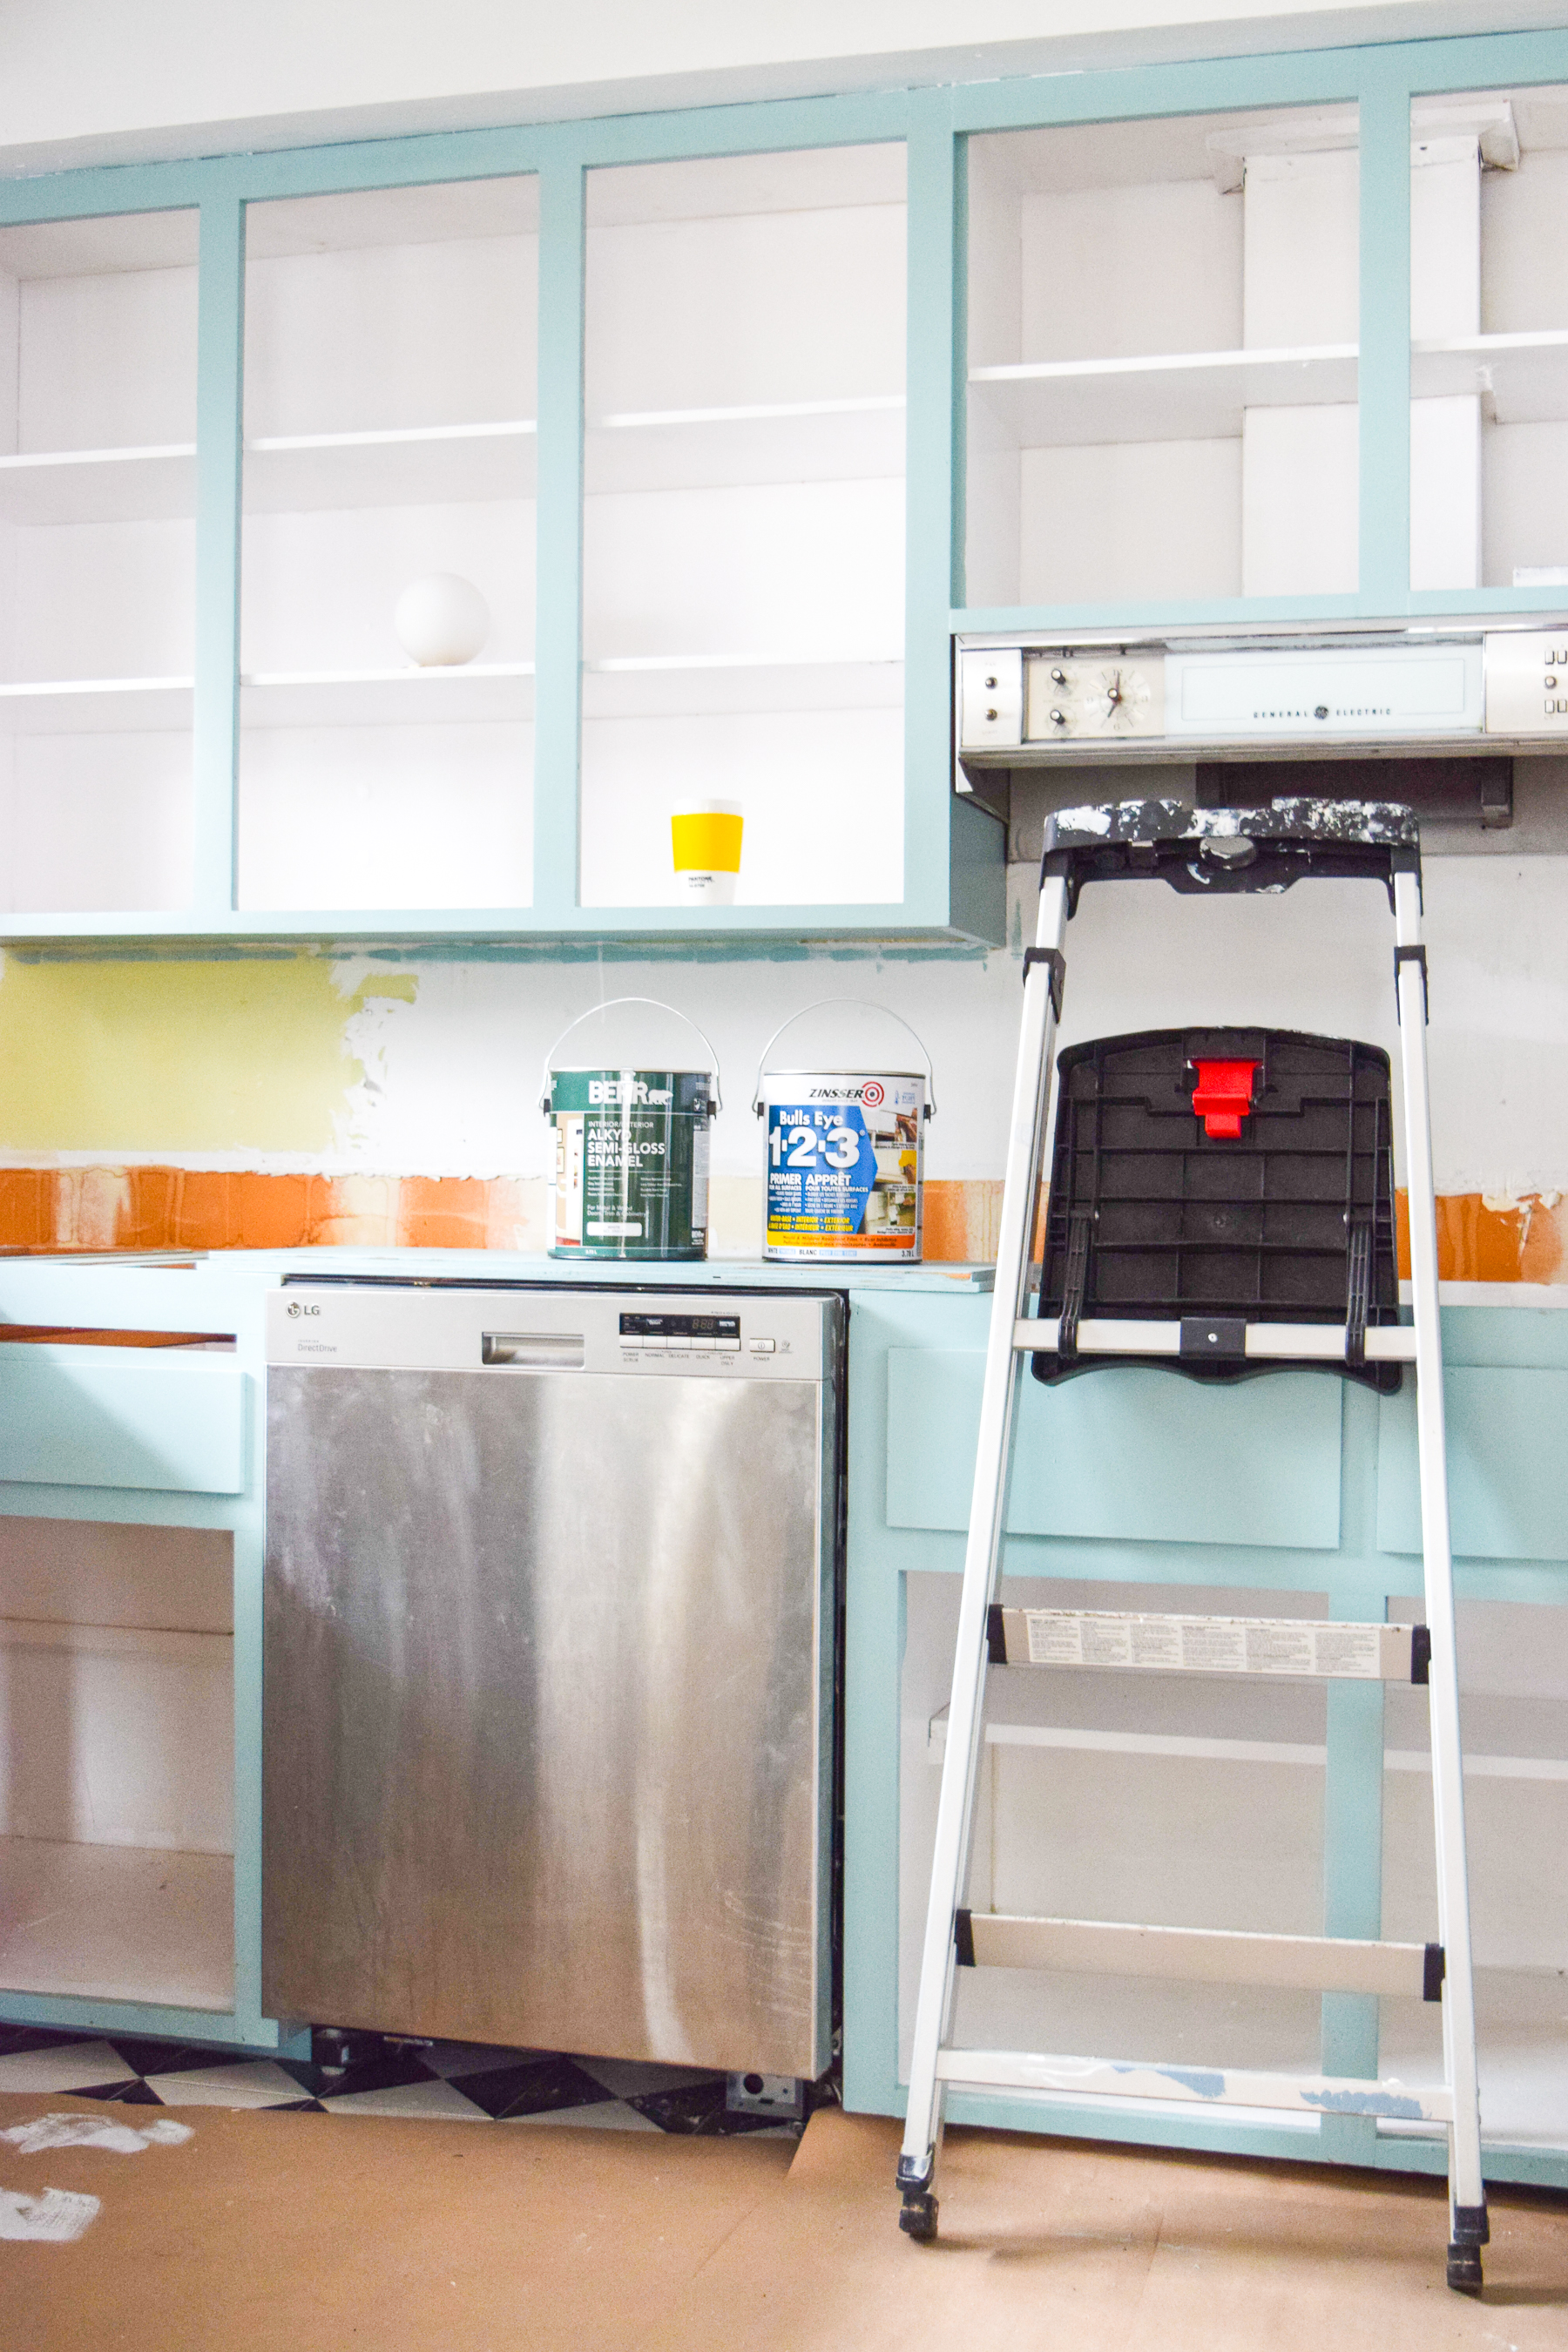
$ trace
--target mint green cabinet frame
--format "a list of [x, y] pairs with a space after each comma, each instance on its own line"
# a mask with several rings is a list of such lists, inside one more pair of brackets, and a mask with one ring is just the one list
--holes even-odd
[[[481, 940], [489, 952], [568, 952], [572, 945], [731, 955], [852, 933], [960, 949], [1003, 940], [1005, 844], [999, 825], [951, 791], [950, 632], [1415, 617], [1553, 610], [1531, 589], [1413, 593], [1409, 586], [1409, 100], [1419, 94], [1568, 80], [1568, 32], [1549, 31], [1300, 53], [454, 133], [80, 172], [0, 184], [0, 225], [193, 206], [200, 207], [195, 737], [196, 838], [195, 903], [187, 913], [6, 915], [0, 934], [10, 940], [89, 939]], [[906, 144], [909, 205], [904, 898], [898, 904], [688, 909], [584, 909], [576, 888], [581, 672], [584, 176], [595, 166], [878, 142]], [[534, 898], [527, 909], [242, 913], [235, 905], [243, 292], [246, 204], [253, 201], [535, 172], [541, 193]], [[963, 584], [965, 159], [968, 134], [1046, 125], [1346, 100], [1361, 108], [1360, 585], [1353, 596], [969, 609]]]
[[[142, 2033], [265, 2051], [307, 2051], [297, 2031], [263, 2014], [260, 1988], [261, 1634], [264, 1547], [265, 1286], [218, 1258], [185, 1268], [79, 1266], [55, 1260], [11, 1261], [0, 1273], [0, 1398], [6, 1431], [0, 1447], [0, 1516], [214, 1529], [230, 1534], [233, 1563], [234, 1722], [234, 1979], [232, 2006], [226, 2012], [137, 2000], [0, 1990], [0, 2014], [7, 2022], [92, 2032]], [[231, 1335], [234, 1352], [189, 1353], [120, 1347], [3, 1343], [6, 1325]]]

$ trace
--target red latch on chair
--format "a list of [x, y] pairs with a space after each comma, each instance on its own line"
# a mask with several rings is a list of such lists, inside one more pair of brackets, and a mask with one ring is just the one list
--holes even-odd
[[1193, 1111], [1203, 1118], [1206, 1136], [1212, 1139], [1240, 1139], [1242, 1120], [1251, 1108], [1256, 1075], [1262, 1065], [1253, 1060], [1229, 1061], [1198, 1059], [1194, 1064], [1198, 1080], [1193, 1097]]

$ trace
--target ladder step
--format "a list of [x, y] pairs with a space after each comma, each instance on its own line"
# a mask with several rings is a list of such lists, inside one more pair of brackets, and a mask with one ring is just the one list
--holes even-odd
[[1414, 2088], [1394, 2080], [1384, 2082], [1037, 2054], [1017, 2052], [945, 2048], [937, 2053], [937, 2079], [952, 2084], [1033, 2095], [1046, 2094], [1235, 2105], [1334, 2114], [1367, 2115], [1382, 2118], [1447, 2124], [1453, 2120], [1454, 2096], [1447, 2085]]
[[1428, 1682], [1430, 1635], [1425, 1625], [1046, 1609], [1020, 1609], [991, 1604], [987, 1620], [988, 1654], [990, 1664], [1324, 1678], [1356, 1678], [1421, 1684]]
[[959, 1966], [1046, 1969], [1440, 2000], [1445, 1961], [1441, 1946], [1026, 1916], [960, 1909], [954, 1920], [955, 1958]]
[[[1078, 1323], [1069, 1343], [1079, 1355], [1180, 1356], [1196, 1352], [1191, 1345], [1184, 1346], [1183, 1333], [1200, 1324], [1202, 1318], [1190, 1317], [1184, 1320], [1084, 1318]], [[1244, 1355], [1254, 1360], [1347, 1361], [1347, 1329], [1339, 1325], [1248, 1322], [1245, 1327]], [[1415, 1361], [1415, 1331], [1410, 1325], [1367, 1328], [1363, 1336], [1366, 1361]], [[1053, 1350], [1060, 1344], [1060, 1324], [1045, 1318], [1024, 1318], [1014, 1324], [1014, 1349], [1028, 1353]]]

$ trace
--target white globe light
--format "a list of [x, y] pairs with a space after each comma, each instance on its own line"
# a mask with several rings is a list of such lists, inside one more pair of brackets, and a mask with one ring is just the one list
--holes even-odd
[[489, 632], [490, 615], [484, 597], [471, 583], [451, 573], [433, 573], [412, 582], [399, 596], [392, 617], [395, 633], [405, 650], [419, 667], [458, 666], [472, 660], [482, 647]]

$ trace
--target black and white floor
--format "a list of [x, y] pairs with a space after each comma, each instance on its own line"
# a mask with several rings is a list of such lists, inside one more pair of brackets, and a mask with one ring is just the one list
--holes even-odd
[[726, 2074], [700, 2070], [447, 2042], [418, 2042], [357, 2035], [340, 2043], [318, 2034], [310, 2060], [242, 2054], [189, 2044], [116, 2033], [97, 2037], [0, 2024], [0, 2092], [40, 2095], [64, 2094], [143, 2105], [265, 2108], [400, 2117], [605, 2127], [679, 2134], [797, 2133], [801, 2126], [772, 2116], [729, 2112]]

